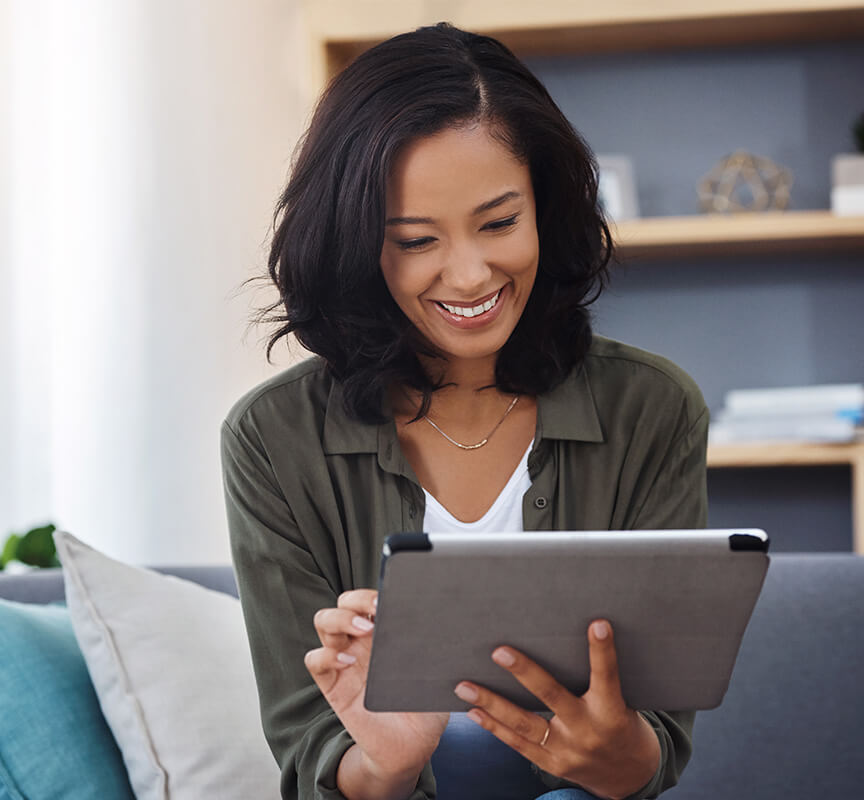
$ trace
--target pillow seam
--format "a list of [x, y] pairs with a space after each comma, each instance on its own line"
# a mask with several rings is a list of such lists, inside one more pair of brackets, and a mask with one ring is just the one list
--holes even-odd
[[[167, 790], [168, 776], [165, 768], [158, 756], [143, 710], [131, 686], [126, 665], [115, 642], [111, 629], [104, 620], [91, 599], [89, 592], [85, 590], [83, 582], [75, 564], [75, 568], [71, 569], [63, 564], [64, 574], [69, 574], [72, 578], [79, 593], [82, 598], [89, 616], [95, 622], [98, 629], [103, 632], [104, 640], [116, 662], [120, 667], [123, 678], [123, 692], [125, 697], [130, 698], [138, 719], [142, 721], [144, 737], [154, 763], [162, 778], [162, 796], [168, 800], [169, 794]], [[76, 555], [70, 552], [68, 542], [64, 542], [67, 555], [70, 555], [73, 562], [77, 559]], [[102, 698], [97, 691], [100, 707], [103, 706]], [[73, 621], [73, 630], [78, 637], [77, 631]], [[112, 734], [116, 740], [116, 735], [112, 728]], [[121, 746], [121, 752], [126, 760]]]

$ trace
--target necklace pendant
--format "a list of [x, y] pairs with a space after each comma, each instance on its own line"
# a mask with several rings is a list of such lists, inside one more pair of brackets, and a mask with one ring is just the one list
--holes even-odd
[[467, 450], [474, 450], [478, 449], [482, 447], [489, 441], [488, 438], [482, 440], [482, 441], [472, 445], [467, 445], [450, 440], [449, 437], [445, 437], [450, 441], [455, 444], [462, 449]]
[[476, 450], [486, 445], [491, 437], [497, 430], [512, 410], [518, 401], [520, 395], [516, 395], [511, 402], [501, 418], [498, 422], [484, 439], [476, 444], [466, 445], [455, 440], [447, 434], [427, 415], [422, 418], [427, 422], [443, 437], [449, 442], [461, 449], [466, 450]]

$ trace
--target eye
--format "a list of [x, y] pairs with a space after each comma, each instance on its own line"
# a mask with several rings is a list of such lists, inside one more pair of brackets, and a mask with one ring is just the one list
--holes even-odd
[[434, 237], [424, 237], [415, 239], [397, 241], [396, 243], [399, 248], [405, 251], [413, 251], [420, 250], [427, 245], [435, 241]]
[[519, 215], [518, 213], [508, 217], [490, 222], [483, 226], [483, 230], [501, 230], [512, 226], [516, 224]]

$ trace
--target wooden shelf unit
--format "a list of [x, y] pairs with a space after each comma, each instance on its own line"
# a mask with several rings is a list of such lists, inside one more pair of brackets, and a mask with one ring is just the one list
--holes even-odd
[[828, 211], [788, 211], [782, 212], [696, 215], [692, 216], [648, 218], [622, 222], [612, 229], [620, 257], [640, 259], [721, 256], [749, 253], [813, 252], [823, 251], [864, 250], [864, 216], [837, 216]]
[[853, 548], [856, 553], [864, 555], [864, 442], [844, 444], [823, 444], [767, 442], [761, 443], [710, 445], [708, 449], [708, 468], [791, 467], [837, 465], [849, 465], [851, 472], [852, 488]]
[[311, 39], [315, 44], [317, 65], [313, 68], [316, 90], [363, 50], [397, 33], [445, 20], [465, 29], [487, 33], [503, 41], [520, 56], [591, 53], [834, 40], [864, 38], [864, 3], [853, 0], [656, 0], [650, 4], [641, 0], [608, 0], [600, 5], [566, 0], [545, 0], [541, 3], [526, 3], [521, 0], [473, 0], [459, 4], [448, 0], [358, 0], [348, 3], [342, 0], [303, 0], [303, 13]]

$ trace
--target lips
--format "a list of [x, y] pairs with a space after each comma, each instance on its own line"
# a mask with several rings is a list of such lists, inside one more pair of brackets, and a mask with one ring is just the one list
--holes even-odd
[[507, 294], [509, 283], [490, 294], [473, 301], [469, 304], [463, 303], [456, 304], [437, 300], [431, 302], [448, 324], [459, 329], [472, 329], [484, 326], [494, 321], [499, 316], [504, 305], [504, 298]]
[[436, 301], [439, 305], [452, 314], [458, 316], [469, 318], [473, 318], [491, 310], [497, 304], [502, 290], [498, 289], [495, 293], [471, 306], [467, 306], [463, 304], [458, 305], [454, 305], [441, 301]]

